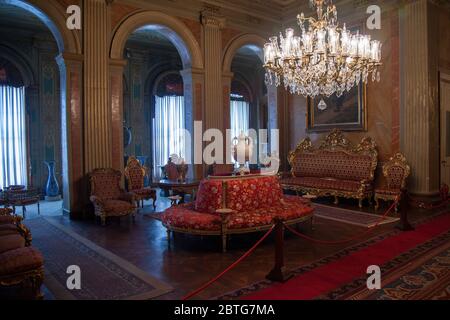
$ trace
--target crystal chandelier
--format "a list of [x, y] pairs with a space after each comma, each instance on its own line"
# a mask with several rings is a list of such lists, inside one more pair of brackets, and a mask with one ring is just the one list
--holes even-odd
[[378, 69], [381, 64], [381, 50], [382, 44], [376, 40], [371, 40], [370, 35], [352, 34], [345, 25], [341, 28], [338, 23], [336, 7], [331, 0], [310, 0], [311, 5], [317, 10], [318, 19], [305, 17], [303, 13], [297, 16], [301, 32], [300, 36], [295, 36], [292, 28], [287, 29], [285, 37], [280, 33], [280, 42], [277, 37], [271, 37], [270, 42], [264, 45], [264, 67], [266, 71], [265, 81], [267, 85], [273, 85], [280, 86], [282, 82], [291, 93], [313, 98], [319, 95], [330, 96], [335, 93], [339, 98], [346, 91], [350, 90], [362, 81], [366, 84], [371, 75], [373, 81], [380, 81], [380, 75]]

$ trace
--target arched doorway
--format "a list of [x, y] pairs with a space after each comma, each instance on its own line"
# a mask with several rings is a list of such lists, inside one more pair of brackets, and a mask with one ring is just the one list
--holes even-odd
[[[172, 17], [159, 12], [148, 11], [135, 14], [125, 19], [114, 32], [111, 49], [111, 58], [114, 66], [111, 70], [112, 108], [113, 114], [120, 113], [120, 125], [123, 121], [125, 112], [124, 107], [123, 86], [122, 82], [124, 70], [128, 67], [131, 55], [127, 57], [127, 43], [138, 35], [144, 38], [141, 43], [148, 45], [152, 42], [149, 38], [155, 38], [170, 45], [175, 51], [179, 61], [171, 64], [163, 60], [160, 65], [147, 67], [146, 69], [148, 79], [141, 81], [141, 88], [149, 95], [149, 78], [153, 79], [162, 72], [175, 71], [181, 75], [183, 82], [184, 112], [184, 128], [193, 134], [194, 122], [195, 118], [201, 117], [202, 99], [203, 94], [201, 89], [202, 81], [199, 76], [203, 69], [203, 61], [200, 48], [196, 39], [181, 21]], [[117, 147], [123, 150], [123, 137], [113, 137], [113, 148]], [[185, 157], [188, 163], [193, 163], [193, 152], [188, 152]], [[151, 96], [144, 96], [142, 89], [140, 95], [147, 100], [147, 106], [151, 105]], [[123, 161], [119, 166], [124, 166], [123, 159], [124, 153], [122, 153], [118, 162]], [[194, 175], [199, 171], [190, 169], [190, 176]], [[150, 119], [151, 115], [151, 108], [148, 109]], [[164, 65], [169, 65], [169, 69], [165, 69]], [[192, 150], [193, 145], [186, 149]], [[129, 91], [133, 93], [133, 88]]]
[[[247, 34], [239, 36], [231, 41], [227, 47], [223, 58], [224, 92], [224, 110], [227, 120], [226, 127], [232, 129], [236, 127], [243, 128], [247, 127], [257, 132], [249, 132], [255, 135], [254, 138], [257, 143], [257, 156], [255, 160], [259, 163], [261, 155], [271, 154], [277, 147], [277, 141], [271, 141], [270, 129], [274, 129], [278, 128], [277, 112], [277, 91], [276, 87], [266, 87], [264, 79], [263, 54], [264, 39], [256, 35]], [[248, 104], [248, 116], [233, 117], [237, 109], [246, 109]], [[259, 129], [269, 130], [267, 137], [259, 137]]]
[[[82, 163], [73, 162], [72, 157], [81, 158], [79, 154], [73, 154], [72, 146], [77, 150], [81, 150], [81, 142], [74, 133], [73, 128], [81, 128], [81, 125], [72, 119], [73, 113], [80, 110], [80, 89], [73, 90], [77, 82], [81, 80], [81, 73], [82, 67], [78, 57], [80, 47], [77, 34], [68, 30], [65, 25], [64, 9], [59, 4], [39, 1], [20, 1], [0, 0], [2, 28], [15, 30], [10, 36], [2, 36], [2, 58], [16, 64], [20, 73], [25, 74], [22, 78], [25, 89], [25, 106], [28, 122], [26, 126], [28, 141], [27, 153], [29, 157], [27, 165], [28, 177], [24, 183], [31, 184], [45, 192], [45, 183], [47, 179], [47, 170], [43, 162], [53, 160], [57, 162], [57, 178], [60, 184], [60, 191], [64, 199], [63, 207], [65, 211], [70, 212], [77, 210], [76, 206], [80, 194], [76, 179], [82, 175]], [[27, 39], [33, 39], [32, 50], [27, 49]], [[72, 102], [72, 110], [66, 107]], [[40, 107], [46, 105], [46, 110]], [[72, 143], [73, 138], [78, 142]], [[33, 54], [38, 56], [29, 56]]]
[[134, 156], [150, 170], [151, 177], [155, 179], [162, 178], [162, 168], [167, 162], [170, 155], [176, 154], [181, 158], [186, 158], [187, 152], [184, 137], [176, 133], [186, 128], [186, 106], [184, 94], [184, 81], [180, 73], [183, 69], [182, 59], [177, 49], [167, 37], [150, 27], [145, 26], [134, 31], [129, 37], [124, 50], [124, 56], [127, 62], [124, 71], [124, 77], [128, 81], [126, 86], [124, 82], [123, 109], [124, 125], [131, 134], [131, 141], [126, 141], [124, 150], [125, 162], [129, 156]]

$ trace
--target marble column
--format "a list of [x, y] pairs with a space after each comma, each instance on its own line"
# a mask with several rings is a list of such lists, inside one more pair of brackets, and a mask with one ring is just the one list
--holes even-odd
[[112, 146], [112, 166], [114, 169], [122, 171], [124, 167], [123, 129], [123, 77], [124, 69], [127, 63], [127, 60], [110, 60], [109, 67], [111, 94], [111, 126], [112, 130], [111, 134]]
[[215, 128], [223, 131], [224, 113], [222, 103], [222, 41], [221, 30], [225, 24], [225, 19], [204, 11], [201, 18], [204, 29], [204, 41], [205, 51], [204, 55], [205, 63], [205, 102], [204, 123], [205, 129]]
[[[232, 72], [222, 73], [222, 89], [223, 117], [223, 126], [225, 134], [227, 129], [231, 129], [230, 110], [230, 103], [231, 85], [234, 75]], [[226, 136], [224, 136], [224, 149], [226, 152], [228, 147], [230, 154], [232, 151], [232, 144], [231, 140], [235, 137], [229, 137], [230, 140], [228, 144], [227, 143]], [[229, 161], [230, 157], [226, 157], [225, 161]]]
[[109, 83], [109, 37], [110, 15], [107, 2], [103, 0], [86, 0], [83, 7], [84, 17], [83, 36], [85, 57], [84, 70], [85, 75], [84, 80], [84, 128], [85, 166], [86, 174], [97, 168], [113, 167], [112, 154], [112, 133], [111, 110], [109, 103], [108, 89]]
[[[203, 155], [199, 152], [195, 155], [196, 149], [200, 151], [203, 150], [202, 132], [196, 132], [194, 129], [194, 123], [197, 121], [202, 121], [204, 108], [204, 70], [200, 69], [190, 68], [179, 71], [183, 79], [184, 90], [185, 108], [186, 117], [185, 118], [185, 127], [190, 133], [191, 138], [187, 149], [191, 149], [191, 154], [187, 155], [192, 165], [190, 166], [188, 174], [190, 178], [202, 179], [203, 175], [203, 166], [200, 162]], [[201, 131], [205, 128], [202, 127], [200, 131]]]
[[[268, 152], [274, 157], [276, 152], [280, 158], [282, 163], [284, 155], [280, 153], [282, 152], [280, 145], [281, 132], [280, 120], [279, 100], [280, 100], [278, 88], [274, 85], [267, 87], [267, 93], [268, 103], [267, 107], [268, 119], [267, 127], [268, 131], [268, 140], [270, 148], [269, 147]], [[280, 108], [285, 106], [281, 104]], [[283, 88], [279, 90], [284, 90]]]
[[413, 193], [423, 195], [431, 195], [437, 193], [439, 188], [439, 115], [438, 92], [438, 65], [437, 42], [433, 37], [438, 33], [437, 19], [433, 18], [432, 4], [426, 0], [417, 0], [406, 4], [402, 10], [401, 19], [401, 75], [401, 137], [401, 149], [407, 158], [412, 170], [408, 188]]
[[71, 217], [77, 217], [82, 213], [88, 201], [88, 181], [84, 173], [83, 123], [82, 99], [83, 95], [82, 79], [83, 73], [83, 56], [69, 53], [64, 53], [55, 58], [60, 69], [61, 97], [61, 113], [62, 135], [62, 179], [63, 203], [63, 209], [65, 213], [70, 213]]

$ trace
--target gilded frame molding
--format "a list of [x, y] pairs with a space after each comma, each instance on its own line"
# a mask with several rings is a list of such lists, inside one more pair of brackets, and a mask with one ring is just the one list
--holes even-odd
[[320, 133], [327, 132], [334, 129], [339, 129], [343, 131], [359, 132], [364, 132], [368, 131], [368, 114], [367, 91], [367, 84], [361, 82], [358, 86], [358, 113], [359, 123], [338, 123], [322, 125], [316, 125], [314, 117], [314, 112], [313, 108], [315, 107], [314, 99], [307, 97], [307, 104], [306, 121], [307, 127], [306, 131], [309, 133]]

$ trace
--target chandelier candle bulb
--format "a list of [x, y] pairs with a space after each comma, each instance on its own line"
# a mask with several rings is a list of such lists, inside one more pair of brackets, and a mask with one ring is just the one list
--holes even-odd
[[336, 6], [333, 5], [332, 0], [311, 0], [311, 5], [317, 9], [317, 18], [308, 18], [302, 13], [297, 16], [300, 31], [300, 35], [296, 36], [293, 28], [286, 29], [285, 34], [278, 37], [271, 37], [264, 47], [264, 66], [266, 70], [266, 84], [279, 86], [283, 84], [293, 94], [299, 94], [314, 98], [320, 95], [329, 96], [335, 94], [339, 97], [359, 84], [361, 80], [366, 83], [372, 72], [372, 81], [380, 81], [380, 76], [378, 69], [381, 64], [381, 43], [367, 35], [353, 34], [347, 29], [345, 23], [341, 29], [338, 22]]

